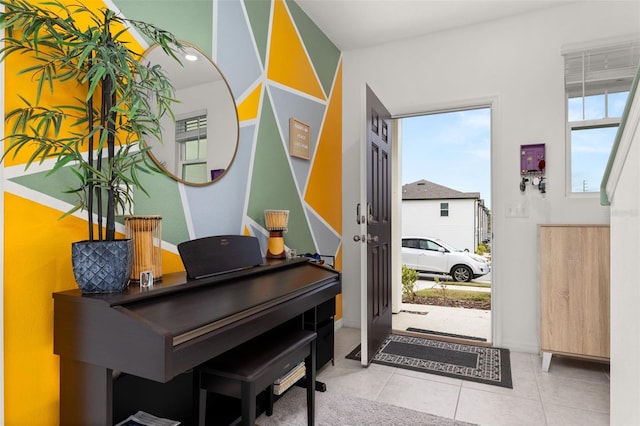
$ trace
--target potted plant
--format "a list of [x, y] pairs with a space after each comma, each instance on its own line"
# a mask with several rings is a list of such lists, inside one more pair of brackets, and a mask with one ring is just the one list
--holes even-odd
[[[27, 57], [31, 60], [17, 73], [31, 76], [34, 84], [24, 88], [30, 91], [29, 95], [18, 94], [23, 105], [8, 112], [6, 118], [8, 130], [2, 160], [26, 150], [29, 154], [25, 167], [53, 158], [54, 165], [49, 173], [58, 173], [62, 170], [71, 171], [77, 179], [77, 185], [67, 191], [78, 196], [78, 201], [63, 217], [79, 210], [86, 210], [88, 222], [88, 241], [72, 244], [72, 258], [75, 277], [82, 291], [89, 293], [121, 291], [128, 285], [132, 253], [130, 240], [117, 240], [115, 231], [116, 211], [132, 205], [134, 186], [147, 193], [140, 184], [139, 173], [156, 170], [146, 152], [149, 148], [143, 143], [143, 135], [151, 135], [161, 140], [160, 118], [166, 114], [172, 115], [173, 87], [161, 67], [142, 63], [139, 54], [132, 50], [126, 38], [129, 25], [177, 59], [173, 50], [183, 47], [172, 34], [148, 23], [124, 18], [108, 8], [93, 10], [78, 1], [64, 3], [58, 0], [36, 3], [29, 0], [0, 1], [4, 8], [0, 15], [0, 30], [5, 29], [0, 61], [15, 56]], [[81, 259], [85, 246], [89, 246], [88, 253], [106, 258], [104, 267], [95, 258], [85, 263]], [[55, 96], [59, 89], [63, 104], [51, 105], [52, 101], [44, 101], [44, 94]], [[80, 98], [66, 99], [63, 91], [76, 89], [82, 86]], [[124, 266], [113, 267], [115, 260], [108, 257], [116, 250], [115, 246], [124, 246], [124, 254], [116, 254], [115, 258]], [[88, 273], [88, 277], [79, 276], [84, 272]]]

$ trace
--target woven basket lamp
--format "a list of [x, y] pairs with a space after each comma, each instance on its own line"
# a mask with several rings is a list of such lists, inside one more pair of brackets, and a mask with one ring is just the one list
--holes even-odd
[[162, 276], [162, 263], [161, 240], [162, 242], [161, 216], [143, 216], [136, 215], [124, 217], [126, 238], [132, 239], [134, 248], [134, 256], [132, 272], [130, 277], [132, 281], [139, 282], [142, 272], [151, 271], [153, 280], [159, 280]]
[[286, 257], [283, 234], [287, 230], [289, 210], [264, 210], [266, 228], [269, 232], [268, 247], [266, 255], [267, 258], [274, 258], [278, 259]]

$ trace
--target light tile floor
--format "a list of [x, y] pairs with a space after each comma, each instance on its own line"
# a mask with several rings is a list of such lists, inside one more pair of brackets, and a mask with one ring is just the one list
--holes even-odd
[[548, 373], [541, 372], [541, 358], [536, 354], [511, 352], [513, 389], [504, 388], [373, 364], [366, 368], [361, 367], [359, 362], [344, 357], [359, 344], [360, 330], [342, 327], [336, 331], [335, 365], [328, 364], [319, 372], [318, 379], [326, 383], [329, 390], [388, 403], [420, 411], [481, 425], [609, 425], [609, 378], [607, 365], [567, 359], [554, 356]]

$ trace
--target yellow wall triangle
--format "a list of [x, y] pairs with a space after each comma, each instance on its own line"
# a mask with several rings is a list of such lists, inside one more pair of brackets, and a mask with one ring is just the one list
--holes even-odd
[[52, 353], [53, 307], [52, 292], [77, 288], [73, 277], [71, 259], [71, 242], [86, 239], [87, 223], [73, 215], [59, 221], [61, 212], [16, 195], [4, 193], [5, 212], [4, 283], [4, 356], [5, 388], [11, 390], [5, 394], [5, 415], [8, 424], [34, 424], [34, 408], [37, 413], [37, 422], [44, 424], [59, 424], [58, 413], [53, 408], [57, 404], [59, 384], [58, 358]]
[[342, 217], [341, 213], [342, 187], [342, 177], [341, 172], [342, 154], [342, 67], [340, 63], [338, 70], [322, 130], [320, 136], [305, 196], [305, 200], [317, 213], [321, 215], [334, 230], [341, 234]]
[[258, 114], [259, 106], [262, 84], [258, 84], [256, 88], [238, 105], [238, 115], [239, 121], [243, 121], [257, 118]]
[[[30, 66], [42, 66], [42, 62], [32, 58], [33, 55], [26, 54], [24, 55], [12, 55], [4, 60], [5, 70], [5, 80], [4, 87], [6, 91], [4, 95], [5, 113], [26, 106], [19, 96], [23, 97], [33, 105], [36, 99], [36, 81], [34, 77], [40, 73], [32, 72], [21, 74], [19, 73]], [[50, 90], [48, 84], [44, 85], [41, 97], [40, 104], [49, 108], [55, 105], [68, 105], [83, 106], [74, 99], [85, 99], [88, 87], [80, 85], [73, 79], [68, 81], [60, 80], [55, 80], [54, 93]], [[34, 148], [28, 146], [17, 154], [13, 152], [4, 159], [5, 166], [12, 166], [27, 163], [33, 153]], [[124, 32], [118, 37], [120, 41], [127, 43], [127, 48], [142, 56], [143, 49], [130, 32]], [[74, 17], [79, 28], [95, 25], [87, 14], [79, 14]], [[84, 2], [86, 6], [95, 12], [105, 7], [103, 0], [89, 0]], [[60, 137], [68, 137], [70, 133], [77, 130], [69, 127], [72, 120], [65, 120], [61, 128]], [[5, 128], [5, 136], [11, 132], [12, 119]], [[3, 153], [10, 144], [10, 140], [5, 140], [3, 147]], [[87, 146], [80, 146], [79, 151], [86, 151]], [[97, 97], [94, 102], [98, 102]]]
[[267, 77], [272, 80], [321, 99], [325, 99], [324, 93], [293, 23], [289, 16], [282, 0], [275, 0], [274, 9]]

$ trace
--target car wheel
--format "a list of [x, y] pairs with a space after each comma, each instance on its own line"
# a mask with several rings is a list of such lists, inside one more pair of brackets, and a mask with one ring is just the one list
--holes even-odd
[[472, 280], [473, 276], [472, 272], [470, 268], [464, 265], [457, 265], [452, 268], [451, 273], [452, 278], [453, 277], [454, 281], [463, 282], [469, 282]]

